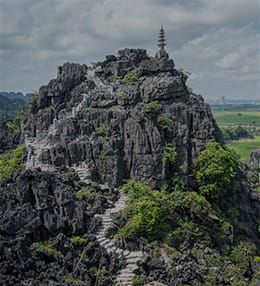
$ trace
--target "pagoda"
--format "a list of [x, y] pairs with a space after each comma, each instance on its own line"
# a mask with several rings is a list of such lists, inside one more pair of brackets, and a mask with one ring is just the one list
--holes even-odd
[[168, 53], [165, 50], [166, 42], [165, 38], [165, 34], [164, 29], [162, 24], [161, 27], [159, 34], [158, 40], [158, 44], [157, 44], [159, 48], [158, 49], [155, 56], [157, 58], [164, 58], [168, 59], [169, 57]]

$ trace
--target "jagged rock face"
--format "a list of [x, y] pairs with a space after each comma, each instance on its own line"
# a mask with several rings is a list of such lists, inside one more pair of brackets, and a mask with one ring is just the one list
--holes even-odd
[[[30, 228], [30, 235], [36, 239], [47, 239], [48, 235], [62, 232], [68, 235], [79, 233], [86, 233], [88, 229], [96, 223], [91, 216], [95, 213], [95, 209], [88, 210], [87, 203], [81, 200], [76, 200], [72, 179], [65, 175], [43, 173], [36, 171], [27, 170], [23, 173], [14, 175], [13, 177], [4, 181], [0, 184], [1, 198], [1, 223], [0, 221], [1, 233], [8, 235], [12, 235], [16, 234], [25, 235]], [[100, 207], [105, 201], [100, 202], [96, 205]]]
[[[41, 162], [57, 165], [73, 165], [82, 164], [88, 168], [92, 179], [101, 179], [114, 186], [121, 184], [123, 179], [131, 178], [150, 182], [152, 186], [160, 187], [171, 177], [177, 167], [182, 166], [184, 180], [188, 181], [188, 170], [192, 167], [194, 158], [196, 158], [207, 142], [223, 140], [221, 134], [212, 116], [209, 106], [203, 102], [202, 97], [194, 94], [190, 94], [185, 84], [186, 76], [174, 69], [173, 60], [148, 57], [145, 50], [126, 49], [119, 52], [117, 57], [109, 55], [104, 62], [98, 64], [94, 69], [74, 64], [67, 64], [59, 68], [58, 78], [40, 89], [40, 97], [37, 108], [27, 107], [24, 113], [23, 122], [23, 131], [34, 136], [36, 130], [46, 130], [52, 122], [54, 117], [61, 118], [82, 100], [82, 93], [88, 94], [92, 91], [90, 101], [77, 118], [69, 118], [65, 120], [58, 132], [48, 138], [49, 146], [41, 155]], [[175, 146], [179, 156], [176, 164], [169, 165], [164, 159], [164, 147], [168, 144]], [[134, 82], [119, 83], [118, 76], [123, 76], [134, 69], [138, 75]], [[151, 102], [155, 103], [156, 109], [152, 115], [146, 110]], [[114, 91], [110, 92], [96, 88], [100, 84], [106, 88], [112, 84]], [[165, 120], [172, 126], [165, 126]], [[47, 108], [50, 104], [53, 108]]]
[[250, 155], [250, 163], [256, 166], [260, 167], [260, 149], [255, 149], [257, 150], [253, 150]]
[[[95, 285], [97, 270], [102, 267], [107, 274], [99, 279], [99, 285], [110, 285], [113, 275], [118, 267], [116, 258], [112, 255], [108, 256], [106, 252], [99, 244], [93, 234], [100, 221], [93, 216], [97, 212], [101, 212], [110, 205], [118, 193], [101, 187], [96, 184], [92, 185], [94, 197], [88, 197], [76, 198], [75, 183], [79, 178], [75, 175], [68, 175], [63, 172], [51, 174], [37, 170], [29, 170], [14, 174], [11, 178], [0, 183], [0, 267], [1, 271], [0, 280], [0, 285], [39, 285], [43, 283], [47, 285], [70, 285], [65, 276], [74, 277], [85, 281], [84, 285]], [[84, 237], [83, 243], [75, 243], [71, 237], [76, 236]], [[80, 261], [83, 254], [84, 260]]]

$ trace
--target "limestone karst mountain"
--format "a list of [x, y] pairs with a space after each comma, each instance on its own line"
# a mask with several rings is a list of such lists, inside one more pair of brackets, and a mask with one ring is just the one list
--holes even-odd
[[[39, 89], [39, 97], [24, 108], [21, 119], [21, 139], [25, 145], [24, 158], [25, 167], [3, 180], [0, 185], [0, 285], [83, 285], [92, 286], [119, 285], [175, 285], [258, 285], [259, 249], [260, 195], [255, 189], [256, 176], [253, 170], [241, 163], [228, 169], [235, 176], [222, 188], [227, 191], [221, 196], [211, 196], [206, 192], [202, 192], [199, 186], [197, 161], [208, 143], [213, 142], [218, 150], [229, 152], [223, 145], [222, 135], [211, 113], [210, 107], [204, 103], [202, 96], [194, 94], [186, 85], [187, 75], [181, 70], [177, 69], [165, 50], [165, 38], [163, 28], [160, 33], [159, 49], [155, 57], [150, 57], [144, 49], [123, 49], [90, 67], [85, 65], [66, 63], [58, 69], [57, 77]], [[221, 167], [215, 157], [211, 157], [216, 169]], [[119, 187], [130, 179], [126, 187]]]
[[[162, 186], [169, 178], [173, 168], [183, 165], [183, 176], [188, 180], [188, 170], [193, 164], [193, 159], [196, 158], [207, 142], [216, 141], [221, 142], [222, 138], [219, 130], [213, 118], [208, 105], [204, 104], [202, 97], [191, 93], [185, 85], [186, 75], [174, 68], [173, 60], [164, 57], [160, 58], [148, 57], [145, 50], [126, 49], [118, 52], [118, 56], [108, 56], [106, 60], [92, 68], [88, 68], [84, 65], [65, 63], [59, 70], [57, 78], [53, 80], [46, 86], [41, 87], [39, 94], [40, 98], [36, 106], [29, 105], [23, 115], [22, 124], [26, 139], [26, 144], [32, 146], [37, 154], [34, 159], [37, 160], [36, 166], [40, 164], [56, 166], [72, 166], [81, 165], [88, 169], [89, 178], [103, 180], [113, 186], [121, 185], [123, 179], [131, 178], [136, 180], [145, 179], [157, 187]], [[177, 166], [169, 166], [163, 159], [163, 148], [168, 144], [173, 144], [180, 155]]]

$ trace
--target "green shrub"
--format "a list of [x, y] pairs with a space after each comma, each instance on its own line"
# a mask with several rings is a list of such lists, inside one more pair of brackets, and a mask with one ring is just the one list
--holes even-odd
[[164, 160], [172, 164], [174, 164], [176, 161], [178, 154], [176, 151], [176, 149], [173, 144], [168, 144], [163, 148]]
[[124, 97], [126, 95], [122, 92], [120, 90], [117, 94], [118, 97]]
[[135, 275], [131, 286], [139, 286], [143, 285], [144, 281], [144, 279], [138, 275]]
[[83, 283], [85, 282], [81, 280], [73, 277], [74, 276], [64, 276], [62, 277], [65, 282], [74, 283]]
[[187, 91], [190, 93], [193, 93], [193, 89], [191, 87], [187, 87]]
[[250, 267], [251, 260], [255, 254], [256, 248], [253, 244], [245, 242], [240, 242], [237, 246], [233, 247], [230, 257], [233, 263], [244, 273], [248, 272], [247, 271]]
[[46, 251], [46, 252], [58, 254], [58, 255], [63, 256], [63, 254], [59, 251], [56, 249], [55, 250], [54, 244], [47, 241], [43, 241], [38, 243], [35, 249], [37, 251]]
[[82, 237], [79, 236], [75, 236], [69, 239], [74, 243], [72, 244], [78, 245], [82, 245], [86, 244], [88, 240]]
[[129, 222], [122, 228], [121, 233], [124, 237], [129, 238], [133, 238], [135, 234], [139, 234], [145, 237], [150, 240], [156, 238], [160, 232], [160, 230], [164, 228], [165, 222], [167, 215], [168, 211], [168, 207], [165, 194], [155, 190], [150, 190], [147, 194], [139, 198], [134, 204], [129, 206], [128, 213]]
[[234, 153], [226, 149], [227, 148], [218, 143], [209, 143], [204, 151], [202, 151], [196, 162], [196, 166], [197, 170], [196, 175], [196, 179], [199, 186], [199, 192], [211, 198], [217, 198], [221, 196], [225, 193], [230, 190], [236, 173], [236, 169], [238, 165], [238, 156]]
[[7, 153], [0, 155], [0, 181], [8, 177], [14, 172], [18, 170], [20, 168], [24, 166], [24, 164], [22, 164], [22, 157], [24, 146], [25, 145], [20, 145], [20, 146], [13, 150], [7, 152]]
[[99, 155], [99, 159], [104, 160], [105, 160], [107, 156], [105, 155], [107, 154], [102, 153]]
[[119, 79], [120, 83], [124, 85], [133, 85], [139, 82], [142, 79], [139, 77], [139, 73], [138, 70], [133, 70], [131, 71], [130, 71], [126, 74], [123, 76], [118, 76], [117, 79]]
[[159, 127], [167, 131], [173, 131], [173, 126], [174, 128], [173, 122], [172, 120], [166, 117], [161, 116], [157, 118], [157, 123]]
[[79, 199], [85, 197], [89, 198], [90, 199], [94, 199], [97, 194], [95, 189], [92, 187], [83, 186], [80, 190], [76, 192], [76, 197]]
[[164, 192], [151, 189], [146, 183], [138, 182], [131, 180], [122, 187], [124, 192], [128, 193], [129, 196], [128, 203], [126, 210], [126, 217], [128, 221], [126, 225], [120, 230], [120, 235], [126, 238], [133, 238], [136, 234], [140, 234], [150, 240], [154, 238], [160, 234], [160, 230], [164, 228], [168, 211], [170, 207], [167, 200], [167, 196]]
[[207, 217], [209, 212], [211, 211], [211, 206], [207, 200], [202, 196], [195, 192], [176, 191], [169, 193], [162, 188], [160, 191], [151, 189], [146, 183], [132, 180], [129, 180], [122, 188], [124, 192], [128, 194], [127, 206], [122, 213], [126, 220], [126, 224], [119, 230], [119, 236], [129, 239], [133, 239], [136, 235], [144, 237], [150, 241], [157, 239], [164, 239], [171, 241], [173, 237], [166, 237], [166, 233], [172, 233], [176, 237], [183, 238], [184, 236], [194, 240], [201, 234], [201, 227], [196, 223], [197, 219], [201, 220]]
[[186, 240], [193, 241], [197, 241], [199, 237], [202, 233], [202, 227], [198, 224], [191, 220], [187, 217], [185, 217], [181, 219], [179, 223], [180, 226], [178, 227], [171, 233], [172, 239], [175, 243], [180, 243]]
[[146, 105], [144, 109], [145, 117], [150, 118], [148, 119], [153, 119], [156, 115], [159, 110], [160, 106], [158, 103], [158, 101], [152, 101], [147, 104]]
[[36, 94], [31, 94], [30, 96], [32, 97], [30, 101], [28, 103], [34, 106], [35, 107], [37, 107], [38, 103], [39, 95], [35, 93]]
[[172, 212], [178, 211], [181, 209], [183, 214], [187, 215], [191, 218], [195, 218], [195, 217], [203, 219], [206, 218], [211, 210], [211, 206], [204, 196], [202, 196], [195, 192], [175, 191], [169, 195], [170, 199], [173, 203], [172, 204]]
[[151, 192], [151, 189], [146, 182], [132, 180], [128, 180], [127, 183], [122, 186], [122, 191], [128, 195], [128, 201], [130, 202], [134, 202], [139, 199], [139, 198], [148, 194]]

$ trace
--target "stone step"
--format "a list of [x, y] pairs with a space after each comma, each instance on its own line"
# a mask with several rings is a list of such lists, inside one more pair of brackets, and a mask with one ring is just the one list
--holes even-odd
[[128, 258], [133, 257], [143, 257], [143, 252], [141, 251], [131, 251], [128, 256]]
[[134, 273], [133, 276], [128, 276], [116, 278], [118, 279], [115, 281], [120, 282], [132, 282], [134, 277]]

